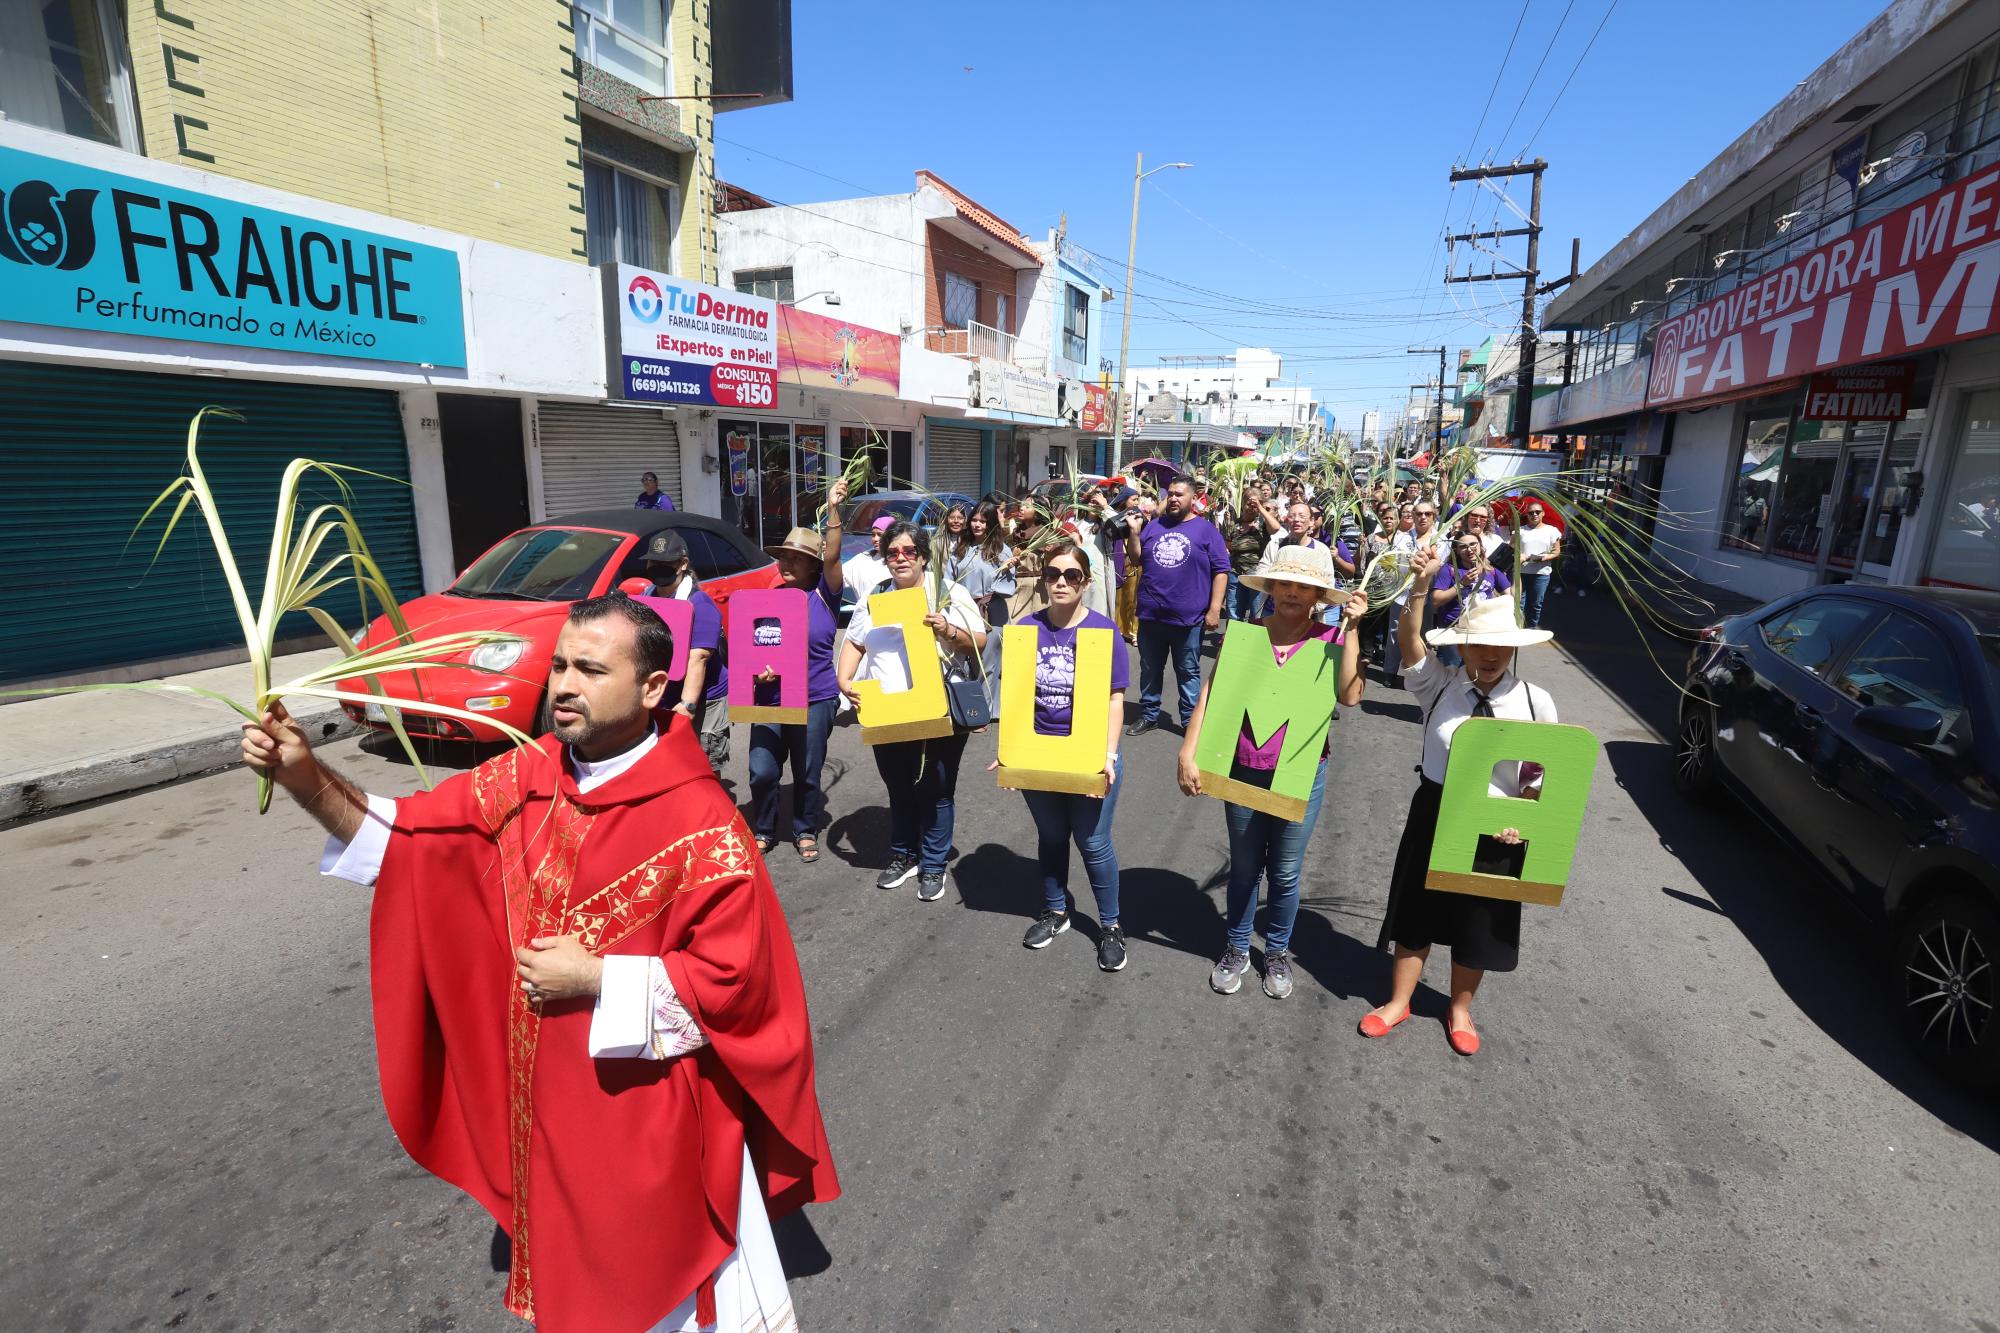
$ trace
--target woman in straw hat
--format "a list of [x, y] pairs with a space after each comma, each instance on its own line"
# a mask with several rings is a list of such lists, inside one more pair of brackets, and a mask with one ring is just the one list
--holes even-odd
[[[1427, 652], [1414, 615], [1398, 627], [1406, 682], [1425, 711], [1421, 781], [1412, 801], [1395, 863], [1380, 945], [1394, 941], [1391, 999], [1361, 1019], [1361, 1035], [1380, 1038], [1406, 1019], [1432, 945], [1442, 943], [1451, 949], [1450, 1009], [1446, 1027], [1449, 1043], [1460, 1055], [1474, 1055], [1481, 1043], [1470, 1014], [1470, 1005], [1486, 971], [1512, 971], [1518, 963], [1521, 906], [1518, 902], [1431, 890], [1424, 883], [1436, 830], [1451, 738], [1467, 717], [1481, 716], [1556, 723], [1555, 703], [1545, 690], [1521, 680], [1514, 669], [1517, 649], [1549, 641], [1551, 633], [1517, 626], [1512, 598], [1498, 595], [1473, 603], [1451, 626], [1432, 631], [1427, 640], [1433, 647], [1453, 646], [1462, 654], [1463, 666], [1451, 667]], [[1538, 796], [1541, 776], [1534, 765], [1500, 764], [1490, 789], [1495, 796]], [[1438, 570], [1437, 552], [1420, 550], [1411, 559], [1416, 586], [1427, 586]], [[1509, 828], [1498, 833], [1501, 842], [1519, 843], [1518, 833]]]
[[[809, 864], [821, 856], [816, 834], [824, 802], [821, 780], [829, 735], [838, 709], [839, 695], [834, 660], [844, 570], [836, 548], [833, 559], [825, 558], [826, 542], [837, 541], [841, 528], [840, 510], [847, 489], [844, 477], [830, 487], [821, 530], [793, 527], [782, 544], [767, 549], [780, 563], [781, 587], [808, 592], [807, 721], [801, 724], [752, 723], [750, 731], [749, 777], [753, 831], [761, 853], [776, 846], [781, 779], [788, 758], [793, 775], [792, 840], [801, 859]], [[780, 702], [777, 674], [768, 667], [756, 677], [756, 703], [770, 707]], [[778, 625], [767, 622], [755, 630], [758, 644], [781, 642]]]
[[[1235, 994], [1251, 964], [1250, 949], [1259, 880], [1268, 880], [1264, 990], [1272, 999], [1286, 998], [1292, 991], [1289, 942], [1298, 904], [1302, 860], [1318, 814], [1326, 778], [1324, 750], [1303, 818], [1297, 823], [1227, 801], [1224, 805], [1230, 848], [1230, 870], [1226, 901], [1228, 938], [1225, 950], [1208, 981], [1218, 994]], [[1345, 596], [1338, 627], [1319, 623], [1315, 613], [1323, 603], [1339, 600], [1329, 551], [1323, 546], [1282, 547], [1275, 559], [1242, 578], [1245, 585], [1270, 598], [1275, 609], [1259, 623], [1267, 631], [1277, 663], [1283, 665], [1301, 650], [1337, 654], [1337, 703], [1353, 706], [1360, 701], [1365, 684], [1359, 670], [1357, 622], [1367, 611], [1366, 598], [1358, 592]], [[1231, 778], [1269, 789], [1284, 745], [1284, 727], [1260, 742], [1246, 722], [1237, 740]], [[1205, 683], [1179, 752], [1179, 783], [1186, 795], [1201, 795], [1202, 779], [1195, 761], [1195, 749], [1213, 682]]]

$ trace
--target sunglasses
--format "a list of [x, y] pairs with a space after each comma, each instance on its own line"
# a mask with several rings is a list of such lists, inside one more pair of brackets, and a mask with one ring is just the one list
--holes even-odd
[[913, 560], [917, 559], [920, 553], [917, 548], [910, 546], [898, 546], [884, 552], [885, 561], [893, 562]]
[[1419, 509], [1415, 511], [1416, 516], [1425, 517], [1435, 517], [1437, 512], [1433, 509]]
[[1081, 587], [1087, 579], [1085, 573], [1078, 569], [1051, 569], [1043, 570], [1042, 579], [1049, 584], [1061, 583], [1073, 587]]

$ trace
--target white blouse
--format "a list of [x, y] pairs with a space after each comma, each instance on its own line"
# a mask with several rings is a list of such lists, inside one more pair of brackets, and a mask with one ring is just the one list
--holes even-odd
[[[1451, 738], [1459, 726], [1472, 715], [1480, 693], [1460, 668], [1446, 666], [1430, 651], [1417, 665], [1404, 667], [1403, 680], [1425, 713], [1422, 772], [1425, 779], [1443, 784]], [[1558, 722], [1556, 706], [1546, 689], [1520, 680], [1511, 668], [1488, 697], [1495, 718]], [[1511, 762], [1496, 766], [1496, 781], [1489, 780], [1489, 795], [1513, 797], [1520, 795], [1520, 764]]]

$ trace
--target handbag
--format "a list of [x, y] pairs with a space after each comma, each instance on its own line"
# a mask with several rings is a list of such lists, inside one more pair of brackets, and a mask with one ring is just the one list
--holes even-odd
[[993, 719], [989, 708], [983, 679], [971, 679], [962, 681], [946, 681], [946, 688], [949, 713], [955, 727], [965, 730], [974, 730], [989, 725]]

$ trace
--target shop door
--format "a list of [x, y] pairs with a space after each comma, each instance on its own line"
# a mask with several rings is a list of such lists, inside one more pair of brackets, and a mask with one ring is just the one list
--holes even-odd
[[1830, 525], [1832, 532], [1827, 558], [1827, 582], [1846, 581], [1854, 576], [1870, 518], [1883, 451], [1880, 445], [1864, 445], [1844, 450], [1840, 472], [1830, 496]]
[[439, 403], [445, 490], [454, 572], [462, 572], [492, 545], [529, 522], [526, 464], [522, 442], [520, 401], [512, 398], [440, 394]]
[[791, 446], [791, 425], [781, 422], [761, 422], [759, 426], [756, 466], [759, 501], [757, 512], [758, 530], [750, 535], [759, 546], [780, 544], [795, 522]]

